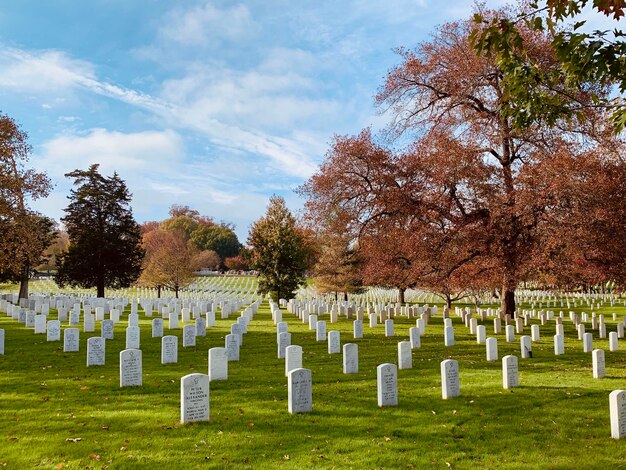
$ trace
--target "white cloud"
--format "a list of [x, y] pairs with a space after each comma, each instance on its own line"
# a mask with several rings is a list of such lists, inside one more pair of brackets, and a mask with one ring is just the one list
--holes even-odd
[[162, 38], [184, 45], [210, 45], [225, 40], [232, 40], [248, 34], [256, 28], [248, 8], [244, 5], [237, 5], [224, 9], [219, 9], [210, 2], [206, 2], [188, 9], [175, 9], [169, 13], [160, 29], [160, 34]]
[[98, 163], [102, 172], [108, 174], [116, 171], [125, 175], [138, 172], [165, 173], [172, 171], [181, 160], [184, 152], [184, 146], [181, 137], [174, 131], [150, 131], [127, 134], [103, 129], [93, 129], [85, 134], [65, 134], [59, 135], [44, 143], [33, 161], [52, 176], [59, 177], [75, 169], [86, 169], [90, 164]]

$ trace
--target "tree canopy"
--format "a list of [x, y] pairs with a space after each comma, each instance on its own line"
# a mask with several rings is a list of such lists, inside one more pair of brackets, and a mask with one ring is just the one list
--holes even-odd
[[290, 298], [304, 281], [304, 276], [307, 269], [310, 252], [308, 248], [302, 231], [298, 227], [294, 217], [286, 206], [284, 199], [278, 196], [272, 196], [265, 215], [254, 223], [251, 228], [248, 239], [248, 245], [252, 248], [251, 267], [259, 273], [259, 291], [268, 293], [276, 300], [282, 298]]
[[131, 196], [123, 180], [115, 173], [110, 177], [102, 176], [98, 170], [99, 165], [93, 164], [86, 170], [76, 170], [65, 175], [73, 180], [78, 189], [72, 189], [69, 198], [71, 202], [65, 210], [66, 215], [61, 219], [65, 225], [69, 238], [68, 252], [62, 255], [57, 277], [57, 281], [61, 286], [66, 284], [88, 288], [96, 287], [98, 297], [104, 297], [105, 287], [113, 288], [128, 287], [139, 277], [144, 251], [141, 246], [141, 229], [133, 217], [130, 206]]

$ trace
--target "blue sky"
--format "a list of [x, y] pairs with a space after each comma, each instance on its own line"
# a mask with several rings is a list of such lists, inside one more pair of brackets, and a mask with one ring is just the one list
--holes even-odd
[[[411, 47], [428, 38], [435, 26], [449, 20], [468, 17], [471, 13], [470, 1], [391, 0], [315, 1], [262, 0], [241, 2], [219, 1], [108, 0], [3, 1], [0, 14], [0, 111], [16, 119], [29, 134], [33, 149], [31, 166], [47, 172], [56, 186], [51, 196], [32, 205], [38, 210], [58, 220], [62, 216], [71, 184], [63, 174], [99, 162], [103, 173], [118, 172], [133, 193], [133, 208], [137, 221], [163, 220], [171, 204], [186, 204], [215, 219], [235, 223], [240, 240], [245, 242], [250, 224], [264, 214], [270, 194], [283, 195], [294, 212], [304, 204], [293, 191], [320, 165], [333, 134], [353, 134], [370, 125], [378, 129], [386, 120], [374, 110], [373, 97], [387, 70], [399, 61], [392, 49], [399, 46]], [[503, 2], [493, 0], [487, 4], [495, 7]]]

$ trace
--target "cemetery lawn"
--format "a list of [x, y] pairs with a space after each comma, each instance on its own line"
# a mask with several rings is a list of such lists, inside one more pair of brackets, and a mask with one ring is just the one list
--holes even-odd
[[[591, 353], [583, 353], [571, 321], [565, 319], [566, 353], [562, 357], [553, 355], [554, 321], [541, 328], [542, 342], [533, 343], [533, 359], [519, 359], [520, 388], [502, 390], [501, 361], [486, 362], [484, 344], [478, 345], [458, 317], [454, 317], [456, 346], [443, 347], [443, 322], [440, 316], [431, 319], [420, 348], [413, 351], [413, 369], [398, 371], [399, 407], [377, 408], [376, 365], [397, 361], [397, 341], [408, 340], [408, 329], [416, 321], [396, 317], [395, 338], [386, 338], [381, 324], [372, 330], [364, 320], [364, 339], [352, 340], [352, 321], [341, 317], [339, 324], [327, 324], [328, 331], [340, 330], [342, 344], [355, 341], [359, 348], [359, 374], [343, 375], [341, 354], [328, 355], [326, 342], [315, 342], [315, 333], [283, 309], [284, 320], [288, 321], [293, 343], [303, 347], [303, 366], [313, 371], [313, 414], [289, 415], [287, 411], [287, 387], [283, 359], [277, 359], [276, 333], [265, 301], [245, 334], [239, 362], [229, 362], [229, 381], [211, 383], [210, 398], [211, 420], [207, 423], [180, 425], [180, 377], [193, 372], [207, 373], [207, 349], [224, 344], [224, 337], [236, 314], [207, 330], [207, 337], [197, 337], [197, 347], [182, 350], [181, 329], [175, 332], [179, 337], [179, 363], [160, 365], [160, 338], [150, 338], [150, 321], [140, 309], [143, 359], [143, 387], [119, 388], [119, 351], [124, 349], [124, 323], [115, 326], [115, 339], [106, 343], [106, 366], [86, 368], [86, 340], [90, 334], [80, 333], [80, 353], [63, 353], [61, 342], [50, 343], [1, 313], [0, 326], [6, 333], [5, 355], [0, 357], [0, 467], [56, 469], [100, 468], [123, 469], [146, 468], [273, 468], [296, 469], [321, 468], [616, 468], [624, 465], [625, 442], [610, 439], [608, 395], [612, 390], [626, 388], [626, 349], [609, 353], [607, 340], [600, 340], [594, 331], [594, 347], [606, 351], [606, 379], [592, 379]], [[441, 400], [440, 362], [450, 357], [459, 361], [461, 397]], [[519, 334], [514, 343], [505, 343], [503, 334], [497, 335], [500, 360], [505, 354], [519, 354]], [[625, 308], [602, 308], [607, 320], [607, 331], [616, 331], [610, 314], [616, 310], [621, 320]], [[488, 338], [494, 334], [492, 321], [486, 322]]]

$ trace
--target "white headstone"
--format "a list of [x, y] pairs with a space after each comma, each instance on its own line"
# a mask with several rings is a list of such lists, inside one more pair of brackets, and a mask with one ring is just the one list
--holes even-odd
[[4, 329], [0, 329], [0, 355], [4, 355], [5, 353], [5, 331]]
[[313, 314], [308, 317], [309, 326], [309, 330], [314, 330], [316, 329], [316, 325], [318, 320], [318, 316], [314, 314]]
[[453, 346], [455, 343], [454, 333], [454, 329], [452, 326], [448, 326], [444, 328], [444, 345], [447, 346]]
[[317, 321], [316, 324], [316, 341], [326, 341], [326, 322], [324, 321]]
[[330, 331], [328, 334], [328, 354], [336, 354], [341, 352], [340, 339], [340, 331]]
[[458, 362], [456, 360], [448, 359], [441, 362], [441, 366], [442, 398], [445, 399], [456, 397], [460, 395], [460, 388]]
[[362, 320], [358, 319], [353, 321], [353, 338], [356, 339], [363, 338], [363, 324]]
[[206, 320], [204, 317], [200, 316], [195, 319], [196, 335], [198, 337], [205, 337], [206, 335]]
[[208, 375], [197, 373], [192, 373], [181, 378], [181, 423], [195, 422], [200, 421], [209, 421], [209, 379]]
[[411, 345], [410, 341], [403, 341], [398, 343], [398, 369], [412, 369], [412, 352]]
[[486, 339], [486, 327], [483, 325], [477, 325], [476, 328], [476, 333], [477, 343], [480, 344], [485, 343]]
[[498, 352], [497, 339], [492, 337], [486, 339], [486, 357], [487, 361], [494, 361], [498, 360]]
[[83, 332], [89, 332], [87, 333], [95, 332], [95, 317], [92, 313], [85, 312], [83, 318], [84, 321], [83, 326]]
[[178, 363], [178, 337], [173, 335], [162, 336], [161, 343], [161, 364]]
[[593, 341], [592, 334], [590, 333], [584, 333], [583, 336], [583, 352], [592, 352], [593, 348]]
[[377, 387], [378, 405], [379, 407], [390, 406], [398, 406], [397, 368], [395, 364], [386, 363], [378, 366], [377, 369]]
[[506, 341], [507, 343], [514, 342], [515, 340], [515, 327], [511, 325], [507, 325], [505, 328], [505, 335]]
[[179, 320], [178, 313], [174, 312], [170, 312], [172, 313], [169, 313], [168, 323], [168, 327], [170, 330], [179, 328]]
[[598, 349], [592, 350], [592, 360], [593, 378], [605, 378], [605, 357], [604, 350]]
[[196, 347], [196, 328], [195, 324], [189, 324], [183, 326], [183, 347]]
[[228, 380], [228, 354], [226, 348], [222, 347], [209, 348], [208, 355], [208, 375], [210, 381], [223, 380]]
[[619, 347], [618, 346], [618, 336], [617, 332], [610, 332], [609, 335], [609, 350], [612, 351], [617, 351]]
[[288, 376], [290, 371], [297, 369], [302, 368], [302, 347], [297, 345], [291, 345], [286, 347], [285, 352], [285, 376]]
[[506, 389], [517, 387], [519, 383], [518, 372], [518, 361], [516, 356], [510, 355], [502, 357], [502, 359], [503, 388]]
[[419, 328], [415, 327], [411, 327], [410, 329], [409, 327], [409, 335], [411, 347], [413, 349], [417, 349], [421, 347], [421, 337], [419, 332]]
[[63, 352], [79, 352], [79, 328], [66, 328], [63, 333]]
[[611, 437], [615, 439], [620, 439], [626, 436], [626, 391], [622, 390], [614, 390], [609, 394], [610, 415], [611, 433]]
[[501, 318], [499, 317], [496, 318], [495, 317], [493, 321], [494, 325], [494, 334], [500, 334], [501, 332]]
[[114, 339], [114, 325], [113, 321], [109, 319], [110, 320], [103, 320], [101, 323], [101, 336], [106, 339], [110, 340]]
[[153, 338], [158, 337], [163, 337], [163, 319], [161, 318], [154, 318], [152, 321], [152, 335], [151, 335]]
[[106, 340], [101, 337], [91, 337], [87, 339], [87, 367], [92, 366], [98, 366], [105, 365], [105, 354]]
[[558, 335], [554, 335], [554, 351], [555, 355], [560, 355], [564, 354], [564, 336], [561, 334], [556, 334]]
[[520, 338], [521, 359], [522, 358], [532, 358], [532, 350], [531, 337], [526, 335], [525, 335]]
[[312, 375], [310, 369], [299, 368], [289, 372], [288, 379], [288, 410], [290, 414], [299, 413], [308, 413], [312, 411]]
[[140, 349], [140, 330], [138, 326], [131, 326], [126, 328], [126, 349]]
[[358, 373], [358, 345], [354, 343], [348, 343], [343, 345], [343, 374], [353, 374]]
[[60, 341], [61, 329], [61, 322], [57, 320], [51, 320], [47, 322], [47, 341]]
[[142, 386], [142, 351], [138, 349], [126, 349], [121, 351], [120, 352], [120, 387], [131, 386]]
[[283, 332], [278, 334], [277, 345], [278, 346], [277, 357], [281, 359], [285, 358], [286, 348], [291, 345], [291, 334], [287, 332]]
[[390, 337], [394, 336], [394, 324], [393, 319], [387, 319], [384, 324], [385, 326], [385, 335], [386, 337]]

